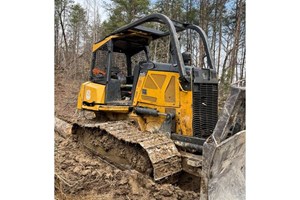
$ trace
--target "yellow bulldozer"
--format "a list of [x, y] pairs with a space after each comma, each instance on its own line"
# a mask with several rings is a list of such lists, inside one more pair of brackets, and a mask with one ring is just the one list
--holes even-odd
[[[116, 30], [92, 46], [92, 62], [90, 72], [90, 80], [82, 84], [79, 92], [77, 108], [81, 110], [93, 111], [96, 117], [93, 123], [76, 124], [74, 133], [86, 148], [122, 168], [131, 168], [148, 175], [158, 182], [171, 181], [178, 181], [181, 173], [186, 173], [199, 178], [200, 199], [245, 199], [245, 87], [243, 83], [239, 83], [231, 87], [231, 92], [221, 113], [218, 113], [218, 79], [209, 48], [206, 34], [199, 26], [175, 21], [162, 14], [151, 14]], [[206, 64], [202, 68], [192, 63], [191, 53], [183, 52], [177, 35], [184, 31], [192, 31], [200, 36], [198, 43], [202, 43], [204, 47], [202, 54], [206, 56]], [[169, 62], [163, 63], [150, 59], [150, 46], [152, 42], [158, 41], [165, 37], [169, 38]], [[164, 26], [164, 30], [144, 26], [150, 23], [158, 23]]]

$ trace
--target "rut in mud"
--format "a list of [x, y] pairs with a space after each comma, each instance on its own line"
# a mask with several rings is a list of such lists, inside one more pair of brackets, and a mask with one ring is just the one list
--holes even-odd
[[200, 194], [192, 191], [185, 191], [176, 186], [169, 184], [160, 184], [156, 183], [147, 176], [140, 173], [134, 170], [121, 170], [115, 166], [108, 163], [84, 148], [82, 146], [75, 138], [69, 136], [64, 139], [59, 134], [55, 133], [55, 191], [56, 199], [109, 199], [198, 199]]

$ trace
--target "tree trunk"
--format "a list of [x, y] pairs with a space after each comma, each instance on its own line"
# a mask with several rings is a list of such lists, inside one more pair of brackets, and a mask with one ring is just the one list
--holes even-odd
[[241, 18], [242, 4], [242, 0], [237, 0], [236, 5], [236, 25], [234, 33], [234, 43], [232, 57], [230, 63], [230, 67], [231, 67], [230, 71], [230, 75], [229, 79], [231, 84], [233, 82], [234, 72], [236, 68], [237, 64], [237, 57], [239, 48], [240, 34], [240, 28]]
[[241, 71], [240, 74], [241, 72], [240, 76], [240, 80], [244, 79], [243, 78], [244, 69], [245, 63], [245, 58], [246, 50], [247, 49], [243, 48], [243, 55], [241, 67]]
[[68, 47], [65, 31], [65, 29], [62, 18], [62, 13], [59, 13], [60, 24], [62, 29], [62, 32], [64, 40], [66, 51], [68, 54]]
[[223, 20], [223, 5], [225, 4], [226, 0], [224, 2], [224, 0], [222, 1], [221, 2], [218, 7], [219, 13], [218, 22], [219, 20], [219, 26], [218, 28], [219, 32], [218, 43], [219, 41], [218, 52], [218, 57], [217, 70], [217, 74], [221, 73], [220, 72], [220, 66], [221, 58], [222, 42], [222, 30], [223, 22], [222, 24]]
[[73, 134], [75, 131], [75, 127], [74, 125], [64, 121], [56, 117], [55, 118], [55, 123], [54, 130], [58, 132], [61, 136], [65, 138], [69, 135]]
[[58, 41], [59, 37], [58, 39], [59, 31], [59, 24], [56, 16], [55, 19], [55, 32], [54, 30], [55, 38], [55, 53], [54, 51], [55, 55], [55, 67], [56, 69], [59, 64], [58, 61]]
[[225, 74], [227, 61], [233, 49], [230, 49], [227, 53], [225, 57], [224, 62], [222, 68], [222, 70], [221, 81], [219, 82], [224, 83], [225, 81]]
[[[202, 0], [204, 1], [200, 1], [200, 25], [208, 37], [208, 21], [209, 17], [208, 8], [209, 4], [208, 0]], [[199, 45], [200, 49], [199, 60], [199, 66], [201, 69], [204, 65], [204, 61], [203, 59], [205, 55], [205, 54], [203, 42], [200, 39]]]
[[217, 34], [217, 20], [218, 6], [219, 2], [218, 0], [214, 0], [214, 16], [212, 28], [212, 32], [213, 32], [211, 45], [212, 55], [214, 59], [215, 57], [215, 51]]

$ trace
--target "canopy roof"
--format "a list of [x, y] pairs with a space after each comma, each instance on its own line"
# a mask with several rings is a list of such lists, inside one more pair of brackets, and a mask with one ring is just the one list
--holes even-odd
[[[177, 34], [179, 32], [188, 29], [192, 29], [198, 33], [203, 43], [205, 54], [206, 52], [208, 66], [213, 69], [214, 67], [209, 49], [206, 35], [204, 31], [198, 26], [191, 24], [187, 24], [181, 23], [177, 21], [171, 20], [166, 16], [158, 13], [154, 13], [137, 20], [118, 29], [103, 39], [93, 45], [93, 52], [94, 52], [109, 41], [112, 41], [113, 47], [113, 51], [117, 52], [121, 52], [125, 53], [130, 56], [135, 54], [142, 50], [146, 49], [150, 42], [161, 37], [165, 36], [170, 35], [170, 44], [172, 47], [171, 55], [173, 62], [174, 67], [178, 67], [180, 75], [180, 79], [182, 83], [186, 83], [190, 81], [190, 76], [186, 72], [181, 52], [180, 51], [180, 46]], [[165, 25], [168, 31], [165, 32], [146, 27], [140, 26], [148, 22], [156, 22], [161, 23]]]
[[[135, 26], [131, 24], [129, 24], [118, 29], [98, 42], [94, 44], [93, 49], [93, 51], [95, 51], [108, 41], [111, 40], [113, 41], [113, 48], [114, 52], [118, 52], [134, 54], [139, 52], [149, 45], [151, 41], [156, 40], [156, 39], [170, 35], [170, 33], [168, 32], [164, 32], [160, 30], [139, 25]], [[185, 30], [187, 25], [176, 21], [172, 21], [176, 29], [176, 32], [179, 32]], [[163, 23], [159, 21], [158, 21], [156, 22]]]

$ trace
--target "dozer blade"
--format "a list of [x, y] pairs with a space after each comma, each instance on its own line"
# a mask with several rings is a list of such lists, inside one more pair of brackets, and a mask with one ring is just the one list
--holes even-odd
[[245, 199], [245, 119], [245, 89], [242, 87], [232, 87], [231, 93], [226, 102], [222, 113], [217, 123], [213, 133], [205, 142], [203, 148], [203, 163], [201, 183], [200, 194], [200, 200], [241, 200]]
[[241, 200], [245, 199], [245, 130], [238, 133], [222, 142], [217, 146], [215, 148], [214, 154], [211, 159], [211, 165], [207, 172], [210, 176], [208, 182], [208, 194], [209, 200]]

